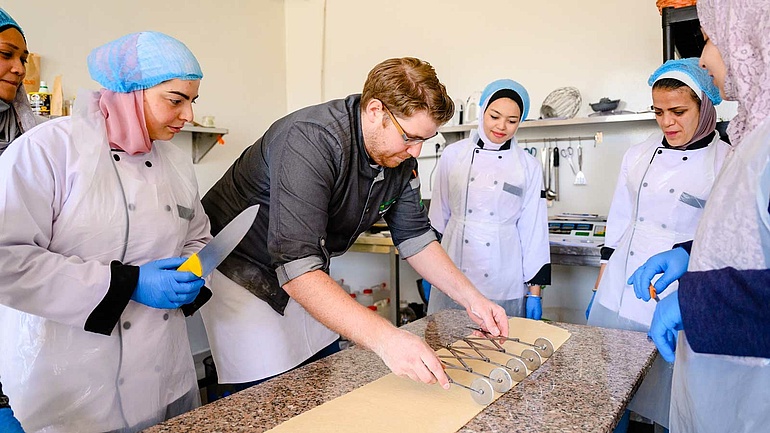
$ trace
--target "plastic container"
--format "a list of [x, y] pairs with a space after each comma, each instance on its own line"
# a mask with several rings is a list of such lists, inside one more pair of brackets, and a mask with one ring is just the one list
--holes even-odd
[[50, 91], [48, 87], [46, 82], [41, 80], [40, 83], [38, 93], [50, 93]]
[[384, 298], [386, 299], [379, 300], [374, 303], [374, 307], [375, 306], [379, 315], [389, 320], [390, 320], [390, 298]]
[[357, 301], [364, 306], [368, 307], [374, 304], [374, 300], [373, 291], [371, 288], [368, 288], [363, 290], [360, 294], [357, 295]]
[[390, 291], [387, 286], [387, 283], [384, 282], [377, 285], [372, 286], [374, 302], [389, 298], [390, 296]]

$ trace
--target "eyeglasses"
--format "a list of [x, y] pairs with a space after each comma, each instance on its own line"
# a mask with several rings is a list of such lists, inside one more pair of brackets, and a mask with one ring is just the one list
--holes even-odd
[[438, 134], [438, 130], [434, 135], [430, 137], [425, 138], [419, 137], [411, 137], [407, 135], [403, 128], [392, 113], [383, 102], [382, 104], [384, 109], [390, 118], [397, 130], [400, 134], [406, 146], [412, 146], [420, 144], [437, 136]]

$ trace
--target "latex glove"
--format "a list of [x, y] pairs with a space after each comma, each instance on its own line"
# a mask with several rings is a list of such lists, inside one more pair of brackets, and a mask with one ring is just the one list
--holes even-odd
[[542, 300], [541, 296], [527, 295], [526, 304], [526, 318], [536, 320], [540, 320], [542, 316]]
[[204, 280], [190, 272], [180, 272], [175, 270], [187, 259], [183, 258], [169, 258], [151, 262], [140, 266], [137, 286], [131, 298], [135, 301], [154, 308], [163, 309], [175, 309], [194, 301], [204, 284]]
[[675, 353], [678, 331], [683, 329], [682, 319], [678, 296], [678, 291], [664, 298], [657, 305], [653, 317], [648, 335], [656, 345], [661, 356], [669, 363], [673, 363], [675, 358]]
[[593, 303], [596, 295], [596, 291], [593, 291], [593, 293], [590, 301], [585, 312], [586, 321], [587, 320], [588, 320], [592, 306]]
[[439, 359], [434, 351], [419, 337], [409, 332], [392, 327], [392, 331], [384, 339], [373, 347], [373, 351], [377, 354], [394, 374], [403, 377], [407, 377], [415, 381], [430, 384], [438, 382], [445, 390], [450, 388], [449, 380]]
[[0, 432], [7, 433], [25, 433], [19, 421], [15, 417], [11, 408], [2, 408], [0, 411]]
[[655, 289], [658, 294], [662, 292], [673, 282], [677, 280], [686, 272], [689, 262], [689, 254], [681, 247], [659, 253], [651, 257], [631, 275], [626, 284], [633, 285], [636, 297], [645, 301], [649, 301], [650, 297], [649, 288], [652, 278], [659, 273], [664, 273], [654, 284]]
[[493, 336], [497, 336], [508, 337], [508, 318], [506, 312], [502, 307], [491, 301], [479, 293], [477, 297], [466, 307], [466, 311], [471, 320], [475, 322], [481, 329]]

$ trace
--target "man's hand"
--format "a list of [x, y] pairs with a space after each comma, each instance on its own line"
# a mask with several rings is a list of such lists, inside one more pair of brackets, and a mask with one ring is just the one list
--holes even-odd
[[504, 309], [500, 306], [489, 300], [482, 295], [480, 295], [471, 302], [466, 308], [469, 317], [486, 332], [494, 336], [508, 337], [509, 333], [508, 324], [508, 318]]
[[438, 382], [445, 389], [449, 389], [450, 385], [446, 374], [441, 363], [436, 354], [420, 337], [403, 330], [393, 328], [392, 332], [374, 348], [374, 352], [381, 358], [394, 374], [403, 377], [407, 377], [417, 382], [432, 384]]

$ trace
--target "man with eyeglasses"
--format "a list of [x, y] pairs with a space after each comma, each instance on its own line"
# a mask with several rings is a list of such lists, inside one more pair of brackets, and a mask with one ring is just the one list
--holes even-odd
[[356, 302], [328, 275], [331, 257], [341, 255], [382, 216], [388, 224], [395, 246], [414, 269], [466, 308], [472, 320], [495, 335], [508, 335], [508, 323], [504, 310], [484, 297], [453, 264], [438, 242], [420, 198], [416, 159], [424, 141], [435, 136], [439, 126], [450, 120], [454, 111], [453, 104], [429, 63], [413, 58], [388, 59], [371, 69], [361, 93], [302, 109], [275, 122], [266, 133], [242, 154], [202, 200], [215, 234], [248, 205], [262, 204], [255, 223], [242, 242], [212, 276], [213, 299], [201, 309], [220, 383], [234, 384], [238, 390], [338, 350], [338, 333], [378, 354], [394, 373], [419, 381], [450, 387], [440, 361], [422, 339], [395, 326]]

